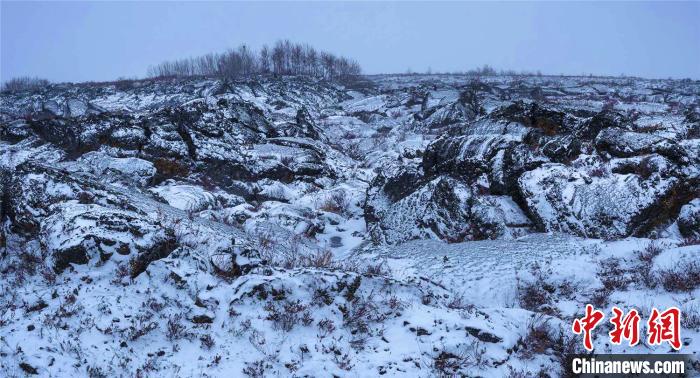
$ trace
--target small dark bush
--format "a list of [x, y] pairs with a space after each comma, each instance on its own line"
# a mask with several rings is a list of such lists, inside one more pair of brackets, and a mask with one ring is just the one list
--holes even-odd
[[535, 282], [518, 283], [518, 298], [520, 307], [527, 310], [539, 312], [543, 306], [548, 305], [551, 303], [550, 293], [546, 291], [540, 283]]
[[135, 87], [135, 80], [131, 79], [120, 78], [114, 82], [115, 88], [116, 90], [120, 91], [124, 91], [132, 89]]
[[334, 323], [331, 319], [324, 318], [318, 322], [319, 334], [317, 335], [321, 338], [323, 338], [331, 334], [335, 331], [336, 328]]
[[636, 252], [637, 255], [640, 261], [647, 263], [651, 263], [653, 259], [663, 251], [663, 247], [656, 242], [652, 241], [647, 244], [645, 248]]
[[241, 371], [247, 376], [253, 378], [261, 378], [265, 376], [265, 371], [266, 365], [263, 360], [258, 360], [253, 362], [246, 362], [246, 367]]
[[294, 161], [294, 159], [292, 156], [288, 156], [286, 155], [281, 158], [281, 163], [286, 166], [288, 167], [292, 165]]
[[201, 345], [203, 349], [209, 350], [214, 347], [215, 343], [214, 339], [208, 334], [201, 336], [200, 339]]
[[450, 352], [442, 350], [434, 359], [432, 368], [437, 372], [439, 376], [458, 376], [458, 373], [462, 367], [467, 365], [465, 358], [462, 357]]
[[353, 334], [358, 333], [368, 333], [370, 329], [369, 327], [370, 323], [383, 321], [386, 317], [386, 315], [379, 312], [372, 296], [366, 297], [357, 297], [346, 306], [338, 306], [343, 316], [344, 325], [350, 329]]
[[589, 299], [589, 302], [596, 307], [603, 307], [607, 305], [609, 297], [611, 293], [610, 289], [603, 288], [599, 288], [592, 293]]
[[266, 319], [273, 322], [273, 328], [282, 330], [286, 332], [291, 331], [295, 325], [303, 322], [306, 326], [312, 322], [308, 321], [310, 314], [307, 314], [307, 306], [298, 300], [292, 301], [285, 300], [284, 304], [282, 306], [278, 306], [272, 303], [269, 303], [264, 307], [268, 314]]
[[448, 308], [453, 309], [466, 310], [470, 310], [474, 308], [473, 304], [468, 303], [463, 293], [454, 293], [451, 298], [446, 304]]
[[550, 327], [547, 321], [542, 319], [541, 317], [537, 317], [528, 322], [527, 333], [521, 341], [523, 346], [522, 353], [524, 357], [529, 359], [534, 357], [534, 355], [540, 354], [544, 354], [547, 350], [553, 346], [555, 341], [550, 333]]
[[621, 268], [620, 260], [616, 258], [609, 258], [601, 261], [597, 274], [604, 288], [610, 291], [615, 290], [622, 290], [626, 289], [629, 283], [628, 277], [626, 275], [627, 271]]
[[129, 340], [134, 341], [144, 336], [157, 328], [157, 323], [150, 320], [150, 316], [143, 314], [138, 314], [135, 318], [132, 324], [129, 329]]
[[159, 158], [153, 162], [155, 168], [157, 172], [162, 178], [166, 179], [174, 177], [186, 177], [189, 173], [189, 168], [185, 165], [174, 160]]
[[333, 260], [333, 256], [331, 251], [326, 249], [315, 254], [310, 255], [303, 260], [305, 260], [303, 264], [305, 266], [319, 268], [327, 268], [332, 266]]
[[592, 177], [606, 177], [608, 174], [607, 170], [603, 167], [601, 166], [597, 166], [599, 167], [595, 167], [588, 170], [588, 175]]
[[681, 319], [681, 324], [684, 328], [697, 330], [700, 329], [700, 305], [693, 302], [691, 302], [683, 306], [681, 310], [682, 314]]
[[693, 261], [686, 261], [677, 265], [673, 268], [659, 271], [659, 279], [662, 285], [667, 291], [676, 292], [689, 292], [700, 286], [700, 263]]
[[346, 213], [348, 209], [349, 205], [346, 192], [342, 190], [337, 190], [328, 195], [324, 200], [319, 207], [319, 209], [325, 211], [341, 215]]
[[36, 90], [41, 89], [48, 86], [50, 83], [48, 80], [34, 77], [17, 77], [10, 80], [4, 83], [3, 88], [3, 92], [14, 92]]
[[584, 353], [584, 351], [579, 340], [572, 336], [566, 334], [562, 331], [560, 331], [558, 336], [554, 341], [552, 348], [560, 368], [561, 376], [563, 378], [568, 378], [579, 377], [573, 374], [571, 368], [573, 360], [576, 356]]
[[176, 340], [182, 338], [186, 335], [186, 327], [182, 324], [181, 319], [182, 321], [182, 315], [177, 314], [170, 317], [169, 318], [166, 325], [166, 337], [170, 340]]
[[700, 245], [700, 236], [691, 236], [693, 237], [688, 237], [682, 240], [680, 244], [679, 243], [679, 247], [692, 246], [696, 245]]

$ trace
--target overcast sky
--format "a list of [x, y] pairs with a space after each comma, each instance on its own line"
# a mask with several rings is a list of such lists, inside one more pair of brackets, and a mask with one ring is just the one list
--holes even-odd
[[623, 74], [657, 78], [700, 78], [700, 2], [674, 3], [529, 2], [507, 3], [364, 2], [334, 3], [313, 2], [255, 3], [229, 2], [11, 2], [3, 0], [0, 4], [1, 80], [27, 75], [44, 77], [54, 81], [110, 80], [119, 77], [143, 77], [149, 65], [162, 61], [220, 51], [245, 43], [255, 48], [283, 37], [296, 42], [307, 42], [319, 48], [357, 59], [366, 73], [421, 72], [431, 68], [433, 72], [464, 70], [487, 64], [499, 69], [536, 70], [553, 74]]

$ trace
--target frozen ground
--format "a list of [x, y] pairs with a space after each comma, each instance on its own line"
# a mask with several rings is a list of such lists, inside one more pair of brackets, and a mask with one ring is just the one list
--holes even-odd
[[700, 112], [700, 83], [689, 81], [578, 77], [468, 77], [457, 75], [389, 75], [340, 84], [302, 78], [254, 78], [228, 83], [205, 79], [145, 80], [116, 87], [112, 84], [56, 85], [38, 92], [0, 95], [0, 155], [3, 227], [0, 242], [0, 368], [6, 376], [422, 376], [563, 376], [568, 357], [583, 350], [581, 339], [570, 332], [572, 322], [590, 302], [608, 316], [595, 333], [595, 352], [668, 353], [668, 345], [611, 346], [607, 337], [611, 307], [637, 308], [645, 321], [653, 307], [678, 306], [683, 312], [682, 353], [700, 353]]

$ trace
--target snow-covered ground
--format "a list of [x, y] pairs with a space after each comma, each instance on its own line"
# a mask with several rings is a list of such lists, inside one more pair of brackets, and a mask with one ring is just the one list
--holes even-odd
[[595, 332], [595, 353], [668, 353], [670, 346], [645, 343], [646, 324], [641, 327], [642, 342], [635, 347], [611, 345], [607, 336], [612, 307], [640, 310], [643, 325], [653, 308], [679, 307], [682, 312], [682, 354], [698, 355], [700, 346], [700, 82], [686, 81], [575, 77], [468, 77], [457, 75], [383, 75], [364, 78], [362, 83], [334, 83], [304, 78], [251, 78], [230, 84], [204, 79], [142, 80], [125, 89], [103, 84], [60, 85], [32, 93], [5, 93], [0, 96], [0, 156], [3, 226], [0, 241], [0, 368], [5, 376], [374, 376], [563, 376], [568, 357], [583, 350], [581, 339], [570, 328], [589, 302], [607, 315]]

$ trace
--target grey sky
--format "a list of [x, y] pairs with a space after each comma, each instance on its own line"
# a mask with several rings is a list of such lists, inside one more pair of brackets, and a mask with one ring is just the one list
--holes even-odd
[[0, 8], [1, 80], [20, 75], [40, 76], [55, 81], [111, 80], [121, 76], [143, 77], [148, 66], [161, 61], [221, 51], [244, 42], [256, 48], [280, 38], [309, 43], [319, 48], [358, 59], [366, 73], [404, 72], [409, 68], [420, 73], [430, 67], [434, 71], [465, 70], [488, 63], [497, 69], [540, 70], [545, 73], [567, 73], [623, 74], [650, 77], [700, 78], [700, 3], [557, 3], [553, 2], [483, 3], [399, 3], [377, 2], [332, 3], [153, 2], [11, 2], [2, 0]]

